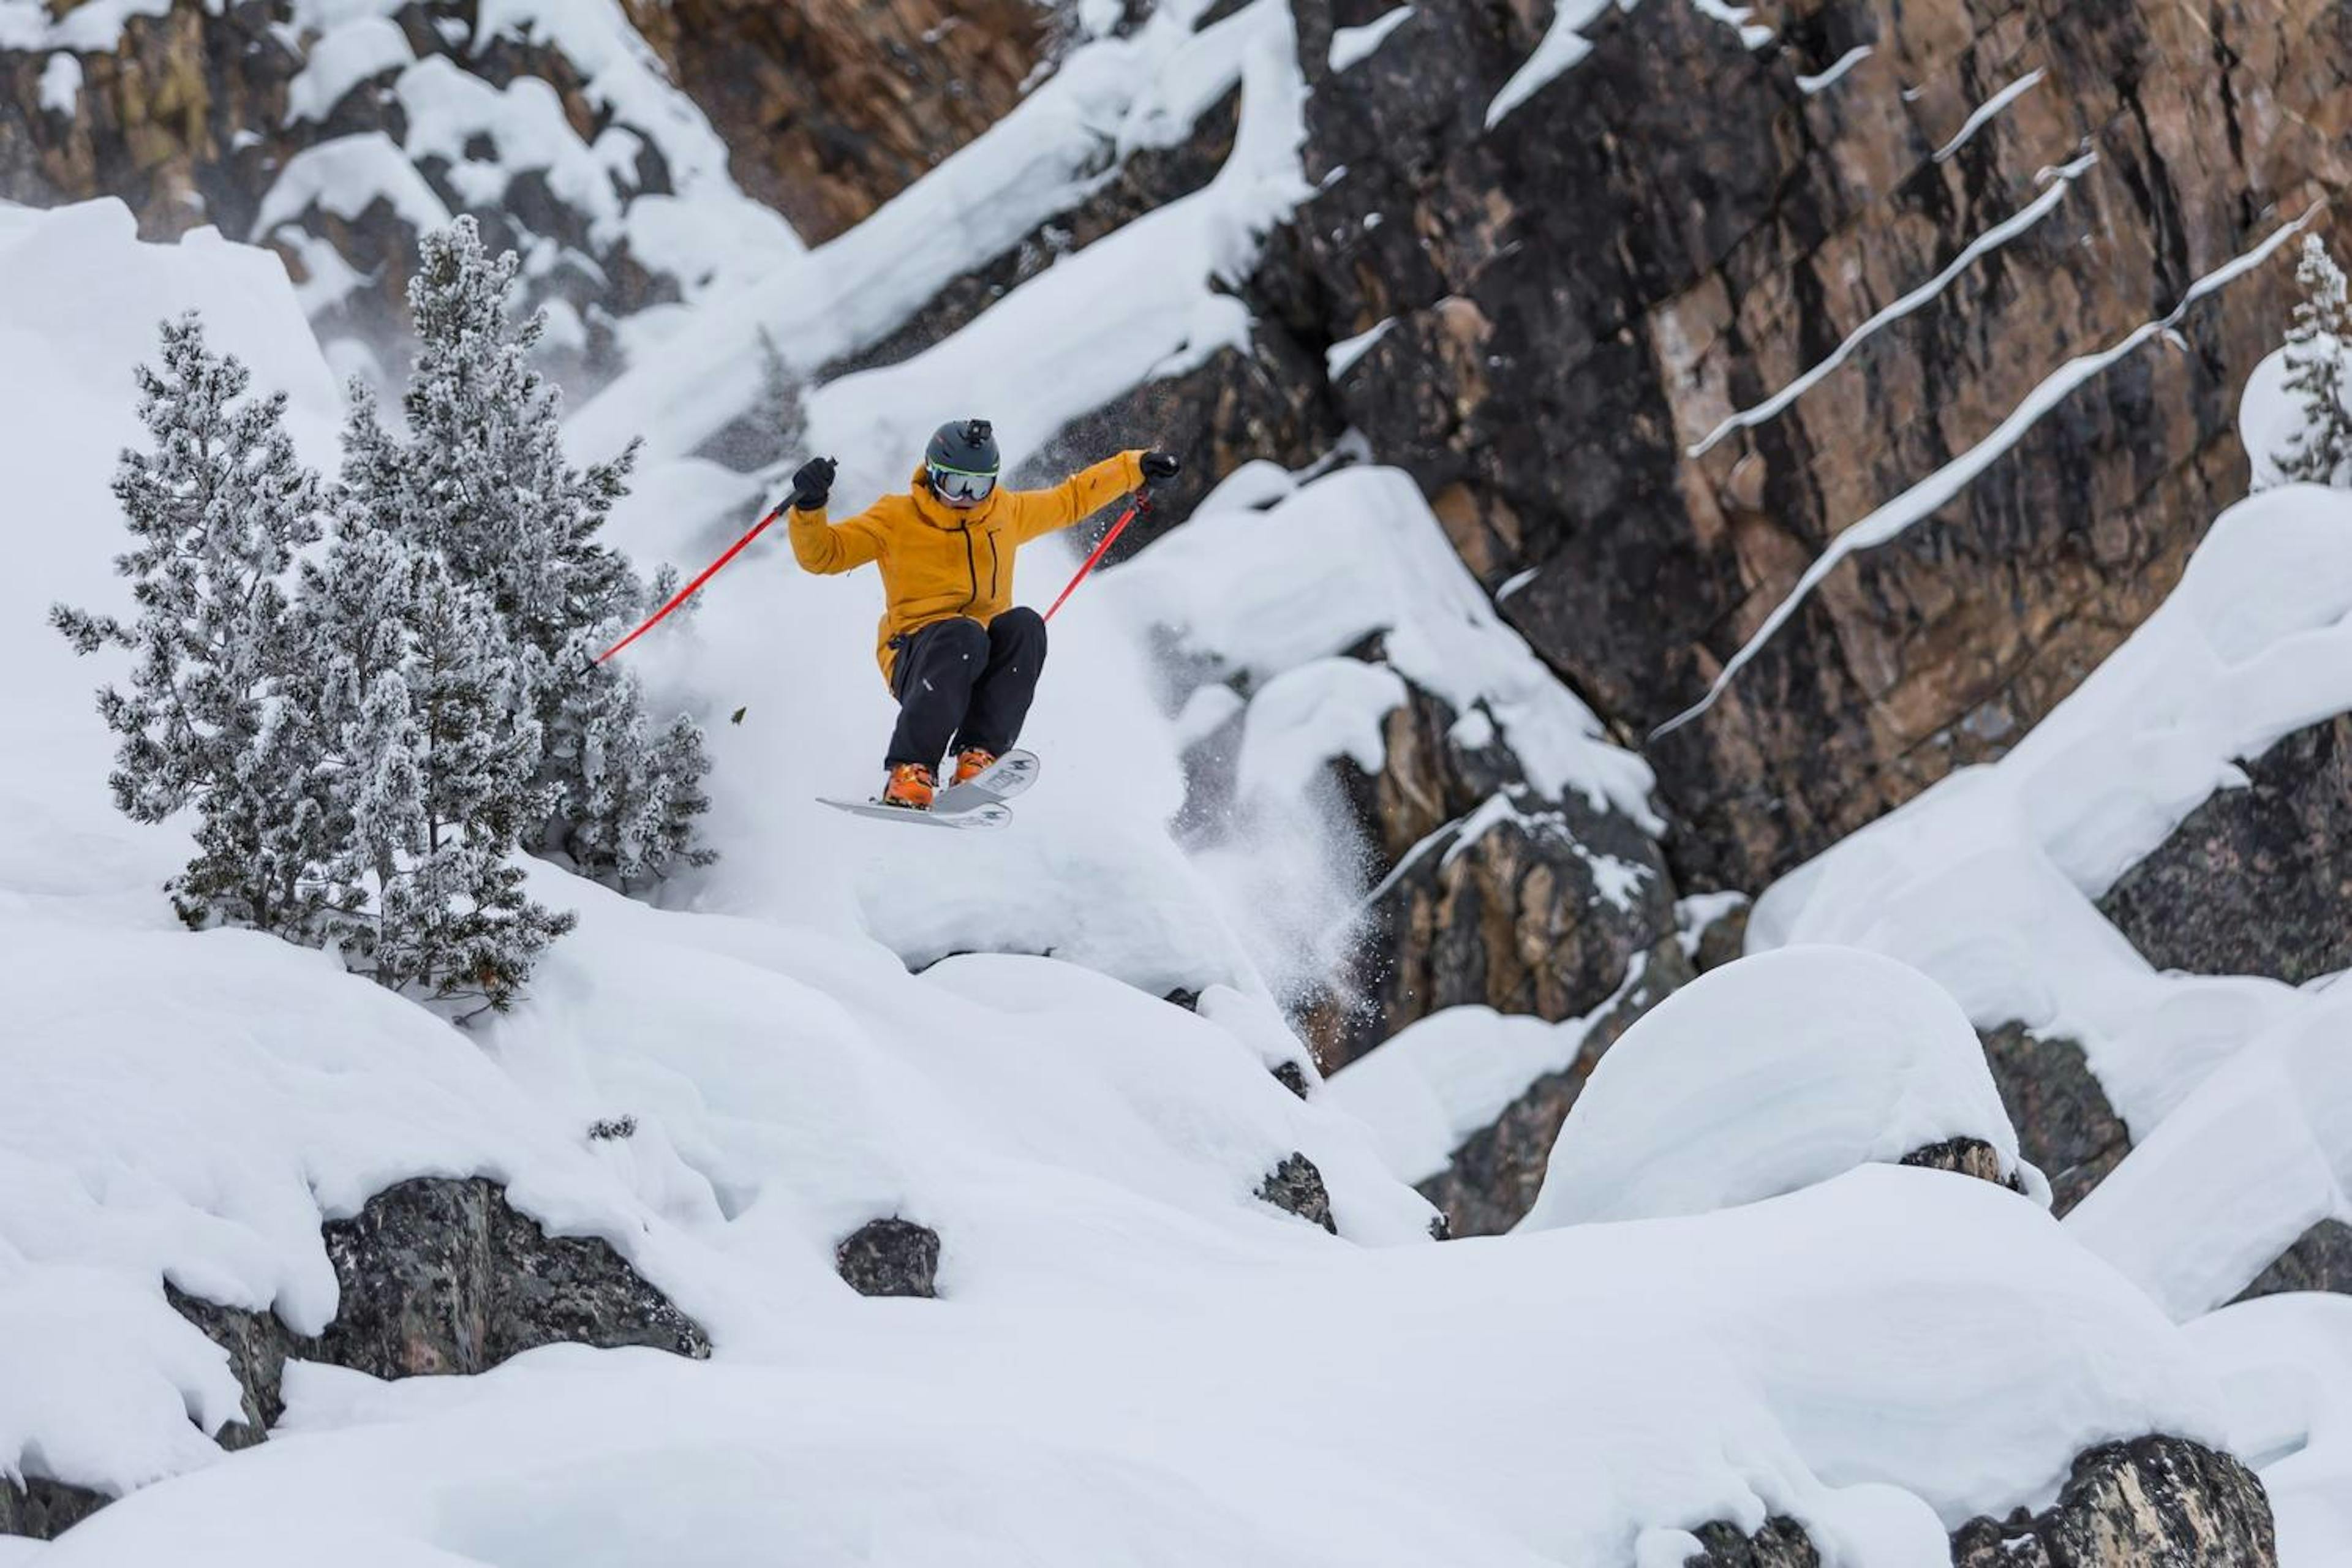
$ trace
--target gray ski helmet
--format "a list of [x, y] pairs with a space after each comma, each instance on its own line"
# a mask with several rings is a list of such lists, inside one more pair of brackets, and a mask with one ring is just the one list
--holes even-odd
[[951, 422], [940, 427], [926, 448], [925, 463], [934, 490], [950, 500], [970, 504], [983, 499], [993, 489], [1002, 461], [990, 421], [973, 419]]

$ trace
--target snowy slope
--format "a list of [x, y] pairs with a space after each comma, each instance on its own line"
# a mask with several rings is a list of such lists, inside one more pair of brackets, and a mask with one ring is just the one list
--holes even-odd
[[[119, 207], [0, 215], [0, 343], [57, 374], [0, 391], [0, 458], [23, 488], [0, 604], [13, 746], [0, 764], [0, 941], [10, 952], [0, 1032], [0, 1467], [135, 1493], [33, 1558], [71, 1563], [764, 1562], [782, 1541], [803, 1563], [1676, 1562], [1698, 1522], [1794, 1515], [1836, 1564], [1939, 1564], [1961, 1519], [2046, 1500], [2082, 1447], [2156, 1429], [2220, 1440], [2229, 1415], [2197, 1349], [2127, 1282], [2025, 1198], [1949, 1174], [1873, 1168], [1739, 1209], [1439, 1248], [1424, 1243], [1428, 1206], [1384, 1170], [1361, 1124], [1266, 1072], [1290, 1047], [1240, 926], [1160, 830], [1181, 785], [1132, 624], [1110, 594], [1065, 621], [1035, 728], [1050, 763], [1010, 833], [949, 838], [822, 816], [807, 797], [869, 767], [887, 707], [868, 663], [871, 583], [809, 580], [763, 549], [686, 628], [644, 644], [656, 682], [712, 713], [721, 865], [650, 910], [541, 867], [534, 895], [582, 914], [516, 1015], [468, 1037], [308, 953], [245, 934], [177, 931], [154, 888], [185, 849], [175, 831], [130, 826], [105, 801], [106, 737], [87, 704], [104, 661], [76, 659], [39, 619], [50, 597], [115, 605], [110, 454], [133, 435], [126, 374], [160, 310], [201, 305], [223, 342], [293, 395], [305, 450], [328, 458], [334, 395], [291, 289], [268, 257], [206, 239], [142, 247]], [[231, 1460], [190, 1436], [228, 1414], [222, 1358], [163, 1305], [162, 1279], [313, 1327], [332, 1306], [317, 1224], [404, 1174], [488, 1173], [555, 1228], [605, 1236], [712, 1332], [712, 1362], [553, 1348], [478, 1378], [392, 1384], [298, 1368], [280, 1434]], [[943, 1237], [940, 1302], [865, 1302], [833, 1278], [833, 1243], [857, 1222], [895, 1211]], [[707, 520], [741, 496], [692, 465], [656, 469], [620, 529], [640, 556], [695, 554]], [[1295, 1149], [1329, 1183], [1339, 1238], [1255, 1201], [1255, 1184]], [[1372, 473], [1301, 491], [1298, 532], [1333, 525], [1313, 495], [1373, 497], [1394, 481]], [[635, 1116], [635, 1138], [591, 1142], [590, 1118]], [[1199, 1016], [1157, 999], [1168, 984], [1207, 989]]]

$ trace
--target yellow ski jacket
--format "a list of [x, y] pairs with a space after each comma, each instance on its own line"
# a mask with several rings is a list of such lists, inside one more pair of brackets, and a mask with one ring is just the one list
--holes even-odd
[[1083, 520], [1143, 483], [1139, 449], [1096, 464], [1049, 490], [1013, 491], [1000, 487], [985, 500], [970, 510], [950, 509], [930, 492], [925, 469], [918, 468], [909, 491], [886, 496], [866, 510], [836, 524], [828, 523], [824, 509], [791, 510], [786, 520], [793, 553], [803, 569], [821, 574], [839, 574], [873, 561], [880, 565], [887, 605], [879, 626], [877, 658], [887, 682], [891, 679], [900, 639], [930, 624], [961, 616], [988, 623], [1011, 605], [1015, 552], [1021, 544]]

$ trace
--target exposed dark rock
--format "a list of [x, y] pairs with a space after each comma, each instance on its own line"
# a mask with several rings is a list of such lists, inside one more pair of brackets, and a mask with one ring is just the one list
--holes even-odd
[[1736, 1526], [1720, 1521], [1705, 1525], [1694, 1531], [1706, 1550], [1685, 1558], [1685, 1568], [1819, 1568], [1820, 1556], [1802, 1527], [1791, 1518], [1772, 1517], [1752, 1537], [1742, 1533]]
[[1675, 935], [1673, 885], [1657, 846], [1629, 821], [1575, 796], [1551, 803], [1515, 791], [1426, 838], [1387, 877], [1367, 904], [1359, 959], [1346, 980], [1360, 1001], [1312, 1019], [1312, 1042], [1327, 1072], [1354, 1059], [1419, 1018], [1456, 1005], [1479, 1004], [1557, 1023], [1589, 1013], [1618, 991], [1633, 958]]
[[1948, 1172], [1980, 1180], [2014, 1192], [2022, 1192], [2022, 1183], [2017, 1175], [2002, 1173], [2000, 1152], [1986, 1141], [1962, 1135], [1916, 1150], [1901, 1158], [1901, 1165]]
[[507, 1205], [502, 1188], [486, 1179], [423, 1178], [401, 1184], [372, 1198], [358, 1216], [325, 1226], [326, 1243], [341, 1289], [339, 1315], [316, 1346], [316, 1358], [383, 1377], [481, 1372], [529, 1349], [559, 1342], [656, 1348], [699, 1359], [709, 1353], [706, 1334], [599, 1238], [547, 1236], [537, 1223]]
[[2053, 1189], [2053, 1213], [2063, 1216], [2130, 1152], [2130, 1135], [2092, 1073], [2081, 1047], [2071, 1039], [2037, 1037], [2014, 1022], [1982, 1036], [1989, 1066], [2020, 1143], [2021, 1155], [2045, 1173]]
[[29, 1537], [36, 1540], [51, 1541], [113, 1500], [99, 1492], [38, 1477], [27, 1477], [21, 1484], [0, 1476], [0, 1536]]
[[1284, 1159], [1266, 1177], [1255, 1193], [1258, 1198], [1337, 1235], [1337, 1226], [1332, 1215], [1328, 1193], [1318, 1169], [1303, 1152], [1295, 1152]]
[[1974, 1520], [1953, 1535], [1954, 1568], [2275, 1568], [2277, 1558], [2272, 1514], [2260, 1479], [2237, 1459], [2178, 1437], [2153, 1436], [2092, 1449], [2078, 1457], [2056, 1504], [2036, 1516], [2021, 1510], [2005, 1521]]
[[2167, 842], [2124, 876], [2100, 902], [2101, 910], [2153, 965], [2202, 974], [2265, 974], [2296, 985], [2352, 964], [2352, 714], [2294, 732], [2245, 767], [2250, 785], [2218, 792], [2189, 815]]
[[2299, 1239], [2259, 1275], [2235, 1300], [2245, 1300], [2271, 1294], [2312, 1290], [2352, 1294], [2352, 1226], [2332, 1217], [2316, 1222]]
[[1693, 958], [1695, 967], [1699, 973], [1706, 973], [1737, 961], [1744, 955], [1747, 929], [1753, 909], [1752, 902], [1743, 901], [1717, 916], [1700, 930]]
[[1418, 1190], [1444, 1214], [1451, 1237], [1502, 1235], [1526, 1215], [1539, 1192], [1553, 1144], [1570, 1109], [1603, 1053], [1645, 1012], [1696, 975], [1677, 940], [1668, 936], [1643, 954], [1642, 976], [1587, 1034], [1576, 1060], [1567, 1068], [1538, 1079], [1493, 1124], [1473, 1135], [1455, 1150], [1445, 1170], [1418, 1184]]
[[1173, 1005], [1197, 1013], [1200, 1000], [1200, 994], [1193, 990], [1180, 988], [1167, 994], [1163, 999]]
[[1302, 1101], [1309, 1098], [1309, 1086], [1305, 1068], [1297, 1062], [1285, 1061], [1273, 1068], [1273, 1076]]
[[637, 1130], [636, 1119], [632, 1114], [624, 1114], [616, 1117], [598, 1119], [592, 1122], [587, 1131], [588, 1139], [597, 1142], [624, 1141], [633, 1137]]
[[228, 1354], [232, 1372], [243, 1390], [244, 1420], [226, 1426], [215, 1436], [222, 1447], [232, 1451], [261, 1443], [283, 1412], [282, 1382], [286, 1361], [308, 1355], [318, 1360], [316, 1345], [289, 1331], [271, 1310], [248, 1310], [226, 1307], [186, 1294], [166, 1282], [165, 1294], [171, 1305]]
[[926, 1226], [895, 1216], [871, 1221], [843, 1240], [836, 1248], [836, 1267], [841, 1278], [860, 1294], [870, 1297], [934, 1298], [941, 1242], [937, 1233]]

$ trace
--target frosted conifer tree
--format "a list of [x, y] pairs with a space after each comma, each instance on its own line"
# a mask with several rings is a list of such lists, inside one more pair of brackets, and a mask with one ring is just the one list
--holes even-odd
[[2347, 279], [2318, 236], [2311, 235], [2304, 242], [2296, 277], [2305, 294], [2296, 307], [2287, 337], [2285, 389], [2297, 402], [2302, 416], [2300, 427], [2276, 456], [2277, 466], [2288, 479], [2352, 488], [2352, 305], [2347, 305]]
[[543, 949], [573, 921], [529, 900], [514, 857], [521, 832], [548, 810], [552, 790], [536, 780], [541, 744], [527, 664], [512, 658], [487, 598], [454, 579], [437, 555], [347, 516], [324, 564], [306, 575], [303, 601], [322, 721], [335, 740], [327, 816], [337, 843], [333, 936], [350, 966], [389, 987], [501, 1010], [512, 1001]]
[[552, 806], [525, 837], [531, 847], [566, 853], [584, 873], [630, 883], [712, 858], [695, 847], [690, 808], [651, 856], [623, 869], [614, 847], [626, 837], [599, 800], [700, 799], [699, 790], [676, 791], [665, 779], [689, 763], [669, 741], [603, 747], [605, 767], [649, 769], [640, 778], [590, 780], [583, 770], [590, 749], [580, 724], [613, 709], [612, 673], [597, 669], [586, 649], [606, 647], [648, 596], [623, 558], [597, 540], [634, 463], [635, 447], [608, 462], [574, 469], [563, 458], [560, 394], [531, 365], [541, 321], [511, 320], [518, 258], [487, 253], [472, 219], [427, 237], [408, 294], [421, 348], [402, 402], [405, 432], [387, 429], [372, 400], [357, 389], [347, 431], [343, 493], [364, 521], [439, 556], [456, 583], [486, 597], [514, 663], [535, 662], [536, 714], [545, 742], [539, 776], [554, 789]]
[[650, 732], [640, 683], [634, 672], [599, 666], [591, 678], [572, 686], [562, 717], [566, 743], [578, 748], [571, 770], [580, 781], [580, 793], [571, 805], [562, 848], [578, 864], [603, 871], [625, 892], [644, 887], [682, 865], [709, 865], [717, 857], [693, 842], [697, 817], [709, 807], [699, 782], [710, 768], [699, 726], [682, 714], [659, 735]]
[[320, 538], [318, 479], [298, 461], [284, 423], [285, 395], [249, 397], [250, 372], [233, 356], [213, 353], [193, 314], [163, 326], [160, 368], [139, 367], [140, 413], [152, 449], [122, 454], [112, 488], [136, 546], [115, 564], [132, 583], [139, 613], [131, 623], [58, 605], [50, 619], [84, 653], [116, 645], [135, 654], [129, 691], [103, 689], [99, 710], [121, 740], [110, 784], [119, 807], [138, 821], [155, 823], [194, 806], [197, 855], [169, 888], [182, 917], [196, 926], [225, 921], [299, 938], [317, 914], [318, 815], [310, 792], [316, 730], [276, 679], [289, 662], [290, 616], [282, 582], [296, 551]]

